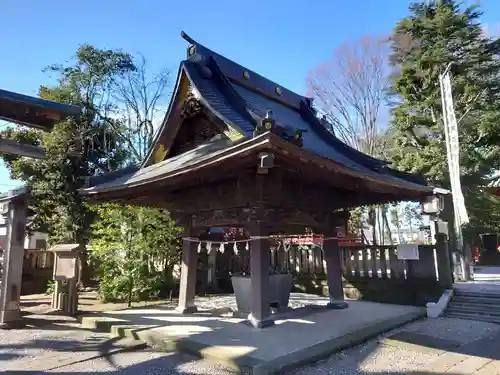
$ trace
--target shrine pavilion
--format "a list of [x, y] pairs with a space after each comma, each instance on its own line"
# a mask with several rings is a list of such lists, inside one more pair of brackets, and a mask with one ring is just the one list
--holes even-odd
[[91, 179], [81, 193], [91, 202], [117, 202], [168, 209], [184, 228], [179, 311], [185, 312], [196, 311], [194, 303], [197, 263], [197, 243], [190, 239], [198, 237], [201, 230], [212, 227], [244, 227], [249, 235], [252, 296], [250, 322], [257, 328], [273, 324], [269, 304], [269, 235], [277, 233], [302, 234], [306, 227], [325, 236], [323, 250], [326, 263], [331, 308], [346, 308], [342, 286], [340, 253], [336, 236], [337, 228], [345, 222], [348, 208], [399, 201], [419, 201], [434, 194], [434, 189], [419, 177], [392, 169], [387, 162], [366, 155], [346, 145], [327, 130], [317, 116], [311, 99], [295, 93], [201, 45], [183, 33], [183, 38], [189, 42], [186, 59], [180, 65], [175, 88], [168, 111], [147, 156], [141, 165]]

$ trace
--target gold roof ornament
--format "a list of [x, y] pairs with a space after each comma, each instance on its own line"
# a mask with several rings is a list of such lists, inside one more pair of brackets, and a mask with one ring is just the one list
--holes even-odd
[[189, 56], [193, 56], [196, 52], [196, 45], [191, 45], [188, 50], [188, 54]]

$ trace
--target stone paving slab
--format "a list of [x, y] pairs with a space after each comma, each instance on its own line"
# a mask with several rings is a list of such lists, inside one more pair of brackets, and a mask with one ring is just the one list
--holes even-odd
[[491, 362], [491, 359], [482, 357], [471, 356], [467, 356], [464, 360], [450, 368], [446, 371], [455, 374], [473, 374], [487, 364]]
[[81, 362], [89, 361], [90, 360], [110, 356], [119, 353], [145, 348], [146, 344], [126, 338], [110, 339], [109, 336], [104, 339], [92, 340], [90, 348], [83, 345], [75, 345], [73, 342], [65, 347], [64, 351], [55, 351], [51, 350], [43, 352], [35, 357], [8, 361], [0, 361], [0, 368], [4, 371], [31, 371], [35, 372], [48, 371]]
[[496, 360], [490, 362], [481, 368], [476, 371], [473, 375], [500, 375], [500, 361]]
[[496, 333], [487, 337], [469, 342], [459, 346], [455, 349], [451, 348], [443, 354], [439, 356], [437, 360], [429, 364], [426, 370], [431, 373], [441, 374], [446, 373], [455, 374], [478, 375], [500, 375], [500, 334]]
[[344, 310], [321, 310], [317, 313], [308, 315], [301, 319], [297, 318], [277, 321], [275, 326], [261, 330], [250, 327], [242, 323], [242, 319], [214, 317], [207, 312], [189, 315], [180, 315], [170, 308], [157, 307], [148, 309], [134, 309], [82, 317], [83, 327], [101, 329], [120, 337], [130, 337], [166, 350], [178, 350], [223, 363], [239, 370], [251, 369], [254, 374], [268, 374], [288, 369], [317, 360], [337, 351], [364, 341], [369, 338], [414, 320], [424, 315], [423, 309], [417, 307], [392, 305], [361, 301], [349, 301], [349, 308]]
[[[484, 357], [473, 356], [452, 352], [447, 352], [439, 356], [437, 360], [431, 363], [424, 369], [424, 373], [441, 375], [448, 373], [455, 375], [500, 375], [500, 361]], [[415, 375], [423, 373], [420, 371], [413, 374]]]
[[438, 352], [442, 354], [447, 351], [456, 350], [461, 344], [459, 341], [451, 340], [413, 332], [402, 331], [378, 341], [383, 344], [402, 348], [419, 352], [429, 353]]

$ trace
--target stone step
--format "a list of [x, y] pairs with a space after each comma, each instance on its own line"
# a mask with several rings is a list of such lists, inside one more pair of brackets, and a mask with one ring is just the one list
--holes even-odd
[[454, 297], [476, 298], [485, 298], [496, 299], [500, 301], [500, 292], [494, 291], [474, 291], [466, 290], [454, 289]]
[[450, 312], [446, 311], [445, 314], [446, 317], [468, 320], [480, 321], [493, 323], [500, 324], [500, 317], [495, 317], [486, 315], [476, 314], [463, 313], [455, 312]]
[[469, 314], [484, 315], [488, 316], [497, 317], [500, 319], [500, 310], [488, 310], [480, 309], [473, 307], [463, 308], [459, 308], [454, 306], [450, 306], [446, 309], [446, 313], [450, 312], [451, 313], [457, 312], [458, 313]]
[[500, 299], [487, 297], [473, 296], [475, 297], [467, 296], [455, 296], [455, 295], [451, 298], [451, 302], [461, 303], [474, 304], [482, 304], [491, 305], [495, 306], [496, 305], [500, 306]]
[[464, 311], [477, 311], [478, 313], [482, 313], [494, 315], [500, 315], [500, 306], [495, 305], [481, 304], [471, 304], [457, 303], [452, 301], [448, 306], [448, 309]]

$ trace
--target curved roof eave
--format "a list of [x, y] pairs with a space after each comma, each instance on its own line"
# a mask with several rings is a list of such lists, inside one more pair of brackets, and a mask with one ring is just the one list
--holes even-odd
[[[199, 148], [207, 148], [207, 152], [201, 153], [195, 149], [139, 170], [123, 175], [112, 181], [108, 181], [98, 185], [80, 190], [83, 195], [89, 196], [102, 193], [125, 189], [152, 183], [158, 180], [162, 180], [207, 167], [223, 160], [228, 160], [242, 153], [266, 147], [277, 151], [283, 149], [286, 157], [294, 157], [298, 160], [305, 159], [322, 164], [327, 163], [330, 167], [353, 177], [365, 179], [369, 182], [429, 195], [433, 193], [435, 188], [392, 178], [382, 178], [376, 175], [367, 175], [344, 166], [335, 161], [309, 152], [287, 142], [269, 132], [254, 138], [247, 139], [241, 142], [233, 143], [229, 140], [225, 139], [213, 141], [199, 146]], [[198, 154], [198, 158], [191, 159], [187, 157], [190, 152]]]

